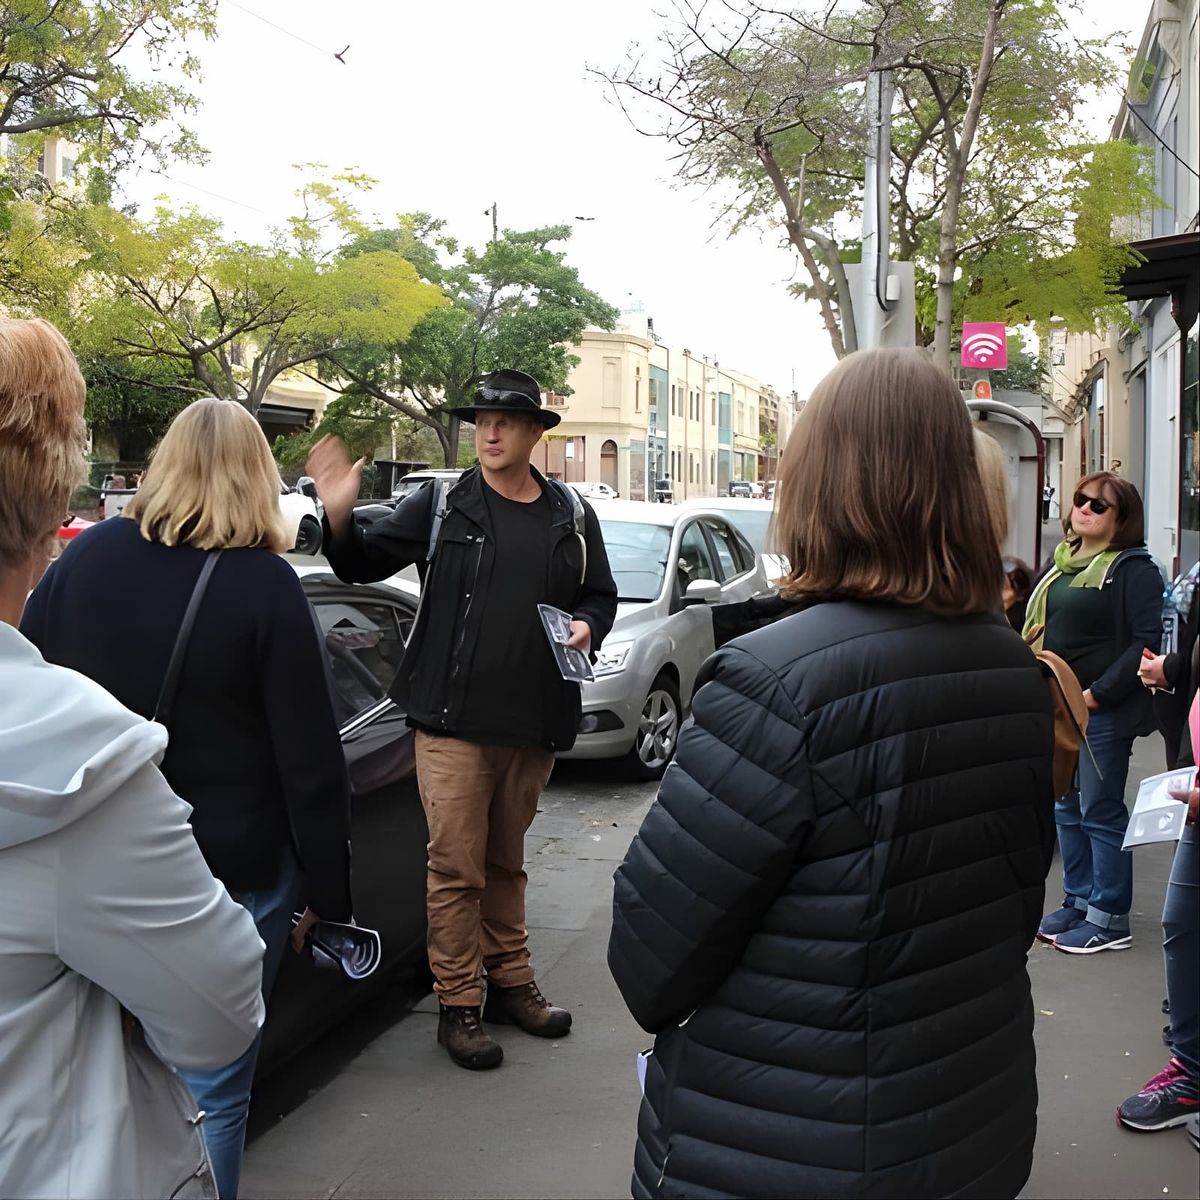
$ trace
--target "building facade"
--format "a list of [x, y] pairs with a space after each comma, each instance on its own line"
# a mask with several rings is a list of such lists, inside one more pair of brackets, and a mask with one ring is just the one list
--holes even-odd
[[1095, 470], [1113, 470], [1137, 485], [1145, 501], [1147, 545], [1164, 569], [1174, 574], [1200, 557], [1200, 480], [1197, 469], [1200, 434], [1200, 384], [1197, 371], [1198, 307], [1200, 300], [1200, 153], [1200, 36], [1197, 0], [1154, 0], [1112, 134], [1147, 147], [1155, 163], [1156, 192], [1162, 202], [1122, 231], [1144, 260], [1126, 272], [1120, 284], [1132, 317], [1131, 327], [1081, 335], [1051, 330], [1046, 348], [1051, 374], [1051, 407], [1063, 420], [1062, 452], [1057, 488], [1066, 505], [1077, 477]]
[[761, 419], [765, 396], [778, 398], [772, 388], [745, 372], [724, 367], [714, 356], [692, 354], [690, 347], [678, 347], [656, 336], [651, 318], [636, 312], [625, 314], [615, 331], [587, 330], [574, 352], [580, 361], [569, 376], [570, 396], [547, 395], [547, 403], [561, 412], [562, 423], [544, 439], [534, 464], [551, 476], [570, 481], [604, 482], [631, 500], [652, 498], [657, 488], [675, 500], [727, 494], [732, 481], [760, 479]]

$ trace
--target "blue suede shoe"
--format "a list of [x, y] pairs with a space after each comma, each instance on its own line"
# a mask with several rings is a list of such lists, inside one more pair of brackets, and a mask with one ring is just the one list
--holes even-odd
[[1070, 954], [1091, 954], [1107, 950], [1120, 950], [1130, 948], [1132, 942], [1130, 932], [1102, 928], [1084, 920], [1076, 926], [1057, 936], [1053, 943], [1055, 949]]
[[1085, 914], [1073, 905], [1065, 904], [1060, 908], [1055, 910], [1043, 917], [1036, 936], [1038, 939], [1053, 945], [1059, 935], [1084, 923]]

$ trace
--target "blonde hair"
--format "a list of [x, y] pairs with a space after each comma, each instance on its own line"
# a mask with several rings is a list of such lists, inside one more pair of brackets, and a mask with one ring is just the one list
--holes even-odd
[[975, 425], [973, 429], [975, 458], [991, 525], [996, 539], [998, 550], [1002, 553], [1008, 535], [1009, 515], [1009, 496], [1006, 466], [1002, 449], [995, 439]]
[[86, 435], [83, 412], [86, 387], [76, 361], [59, 331], [47, 321], [0, 318], [0, 568], [15, 568], [25, 563], [65, 519], [72, 492], [83, 482], [85, 471], [84, 455]]
[[195, 401], [176, 416], [154, 453], [137, 492], [124, 510], [124, 515], [137, 521], [144, 538], [167, 545], [187, 544], [199, 549], [263, 548], [281, 553], [289, 547], [279, 507], [279, 473], [260, 425], [238, 402], [206, 398]]
[[936, 613], [984, 612], [998, 607], [1002, 580], [1000, 555], [989, 520], [981, 510], [968, 413], [954, 381], [922, 351], [885, 348], [848, 354], [816, 387], [788, 441], [778, 485], [777, 544], [792, 566], [779, 588], [784, 598], [845, 598], [924, 606]]

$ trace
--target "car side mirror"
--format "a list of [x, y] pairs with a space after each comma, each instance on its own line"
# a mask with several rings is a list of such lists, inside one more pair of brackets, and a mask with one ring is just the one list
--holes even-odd
[[715, 580], [701, 579], [689, 583], [683, 598], [683, 606], [710, 605], [719, 603], [721, 599], [721, 584]]
[[315, 482], [310, 476], [301, 476], [297, 482], [297, 490], [302, 494], [315, 501], [319, 498]]

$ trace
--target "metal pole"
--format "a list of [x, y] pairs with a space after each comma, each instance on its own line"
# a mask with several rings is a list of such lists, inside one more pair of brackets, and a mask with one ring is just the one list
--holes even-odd
[[682, 461], [681, 465], [683, 470], [683, 498], [688, 499], [689, 464], [687, 460], [688, 450], [688, 436], [690, 421], [691, 402], [689, 365], [691, 356], [689, 350], [685, 348], [684, 352], [685, 362], [685, 389], [686, 393]]
[[864, 175], [864, 190], [862, 224], [862, 259], [859, 277], [860, 295], [856, 297], [855, 315], [859, 349], [871, 349], [880, 345], [885, 315], [888, 309], [886, 294], [890, 208], [890, 136], [892, 99], [894, 94], [894, 77], [892, 71], [870, 71], [867, 80], [865, 104], [868, 129]]

